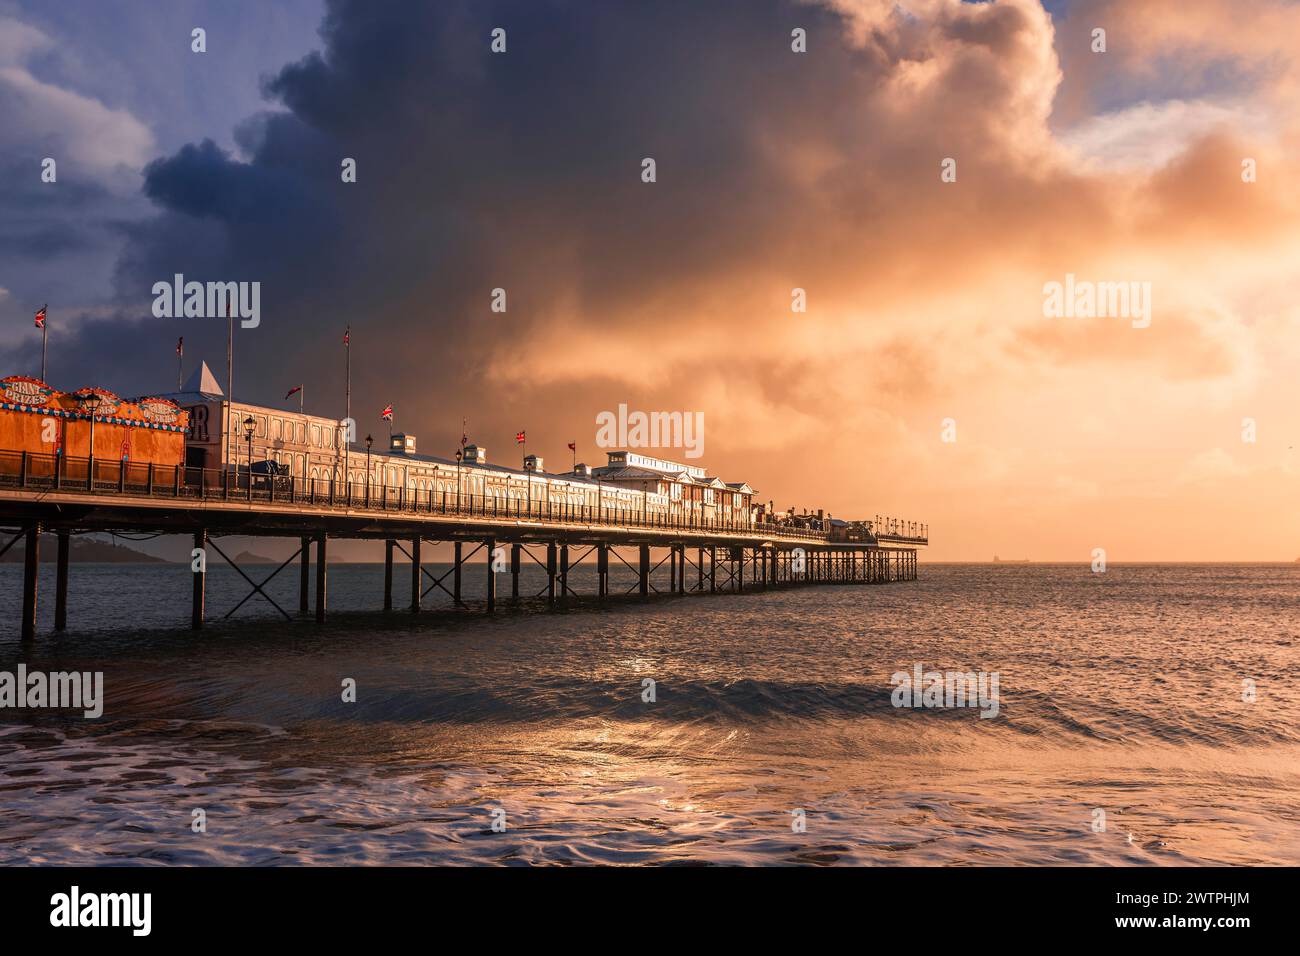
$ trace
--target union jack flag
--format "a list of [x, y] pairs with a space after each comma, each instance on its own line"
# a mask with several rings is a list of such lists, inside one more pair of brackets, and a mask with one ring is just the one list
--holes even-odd
[[392, 422], [394, 414], [393, 405], [390, 403], [381, 411], [381, 419]]
[[47, 311], [47, 306], [43, 306], [35, 315], [34, 322], [36, 328], [44, 329]]
[[525, 431], [520, 430], [516, 435], [516, 442], [519, 444], [523, 444], [526, 440], [526, 435]]

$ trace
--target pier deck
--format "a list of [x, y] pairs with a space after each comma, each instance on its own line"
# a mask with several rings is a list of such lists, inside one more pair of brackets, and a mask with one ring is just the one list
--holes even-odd
[[[0, 458], [0, 522], [13, 537], [0, 538], [0, 555], [21, 540], [26, 543], [21, 632], [25, 641], [35, 638], [39, 535], [53, 532], [58, 544], [55, 629], [66, 629], [69, 534], [99, 531], [192, 535], [197, 556], [192, 597], [192, 627], [203, 627], [206, 562], [209, 547], [235, 567], [257, 593], [291, 617], [230, 559], [212, 539], [232, 535], [298, 538], [300, 550], [274, 572], [300, 559], [300, 615], [309, 614], [310, 549], [317, 547], [314, 619], [323, 623], [327, 612], [327, 549], [330, 538], [386, 540], [385, 609], [392, 609], [393, 552], [400, 551], [411, 563], [411, 611], [420, 611], [423, 597], [438, 588], [460, 606], [463, 569], [474, 555], [487, 548], [487, 610], [495, 608], [497, 574], [510, 574], [512, 600], [519, 598], [519, 572], [524, 556], [547, 569], [547, 598], [553, 603], [577, 594], [569, 585], [569, 571], [589, 555], [597, 561], [598, 598], [608, 596], [610, 555], [636, 572], [639, 594], [663, 593], [651, 583], [653, 574], [667, 562], [669, 593], [736, 591], [826, 583], [878, 583], [915, 579], [917, 550], [929, 542], [925, 533], [858, 534], [853, 541], [823, 530], [649, 517], [632, 509], [573, 507], [469, 496], [423, 495], [404, 488], [336, 486], [334, 481], [261, 480], [244, 474], [108, 462], [26, 455]], [[456, 558], [448, 573], [437, 579], [419, 560], [422, 542], [452, 542]], [[651, 548], [668, 549], [668, 556], [651, 566]], [[618, 548], [636, 548], [636, 564], [623, 559]], [[535, 546], [546, 546], [545, 563], [531, 553]], [[571, 565], [570, 547], [588, 548]], [[691, 565], [695, 579], [688, 588], [686, 566]]]

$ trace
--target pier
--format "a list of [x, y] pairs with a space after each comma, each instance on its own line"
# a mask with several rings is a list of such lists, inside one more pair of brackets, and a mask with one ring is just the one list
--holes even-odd
[[[328, 542], [339, 539], [372, 539], [385, 541], [384, 610], [394, 610], [394, 566], [409, 565], [409, 612], [419, 613], [431, 594], [462, 608], [462, 582], [466, 573], [486, 573], [486, 611], [492, 613], [500, 600], [520, 601], [520, 570], [530, 561], [546, 571], [545, 600], [555, 606], [580, 596], [571, 583], [571, 571], [585, 562], [596, 566], [596, 600], [611, 598], [609, 568], [622, 564], [636, 575], [631, 596], [744, 593], [812, 585], [871, 584], [915, 580], [918, 549], [928, 544], [928, 527], [888, 519], [872, 529], [828, 530], [651, 514], [633, 508], [601, 507], [422, 491], [367, 482], [360, 487], [330, 479], [265, 479], [232, 471], [0, 452], [0, 555], [20, 544], [24, 549], [22, 640], [36, 637], [40, 534], [56, 535], [55, 630], [67, 629], [69, 535], [88, 532], [158, 533], [190, 536], [194, 547], [191, 627], [204, 627], [206, 562], [218, 557], [230, 564], [250, 586], [244, 602], [261, 595], [289, 621], [296, 617], [263, 591], [269, 581], [297, 561], [299, 573], [298, 617], [324, 623], [328, 613]], [[294, 539], [299, 549], [262, 581], [256, 581], [221, 548], [219, 539], [232, 535]], [[420, 559], [424, 543], [452, 543], [453, 565], [436, 576]], [[509, 598], [498, 594], [499, 575], [509, 576]], [[652, 565], [652, 549], [667, 553]], [[486, 565], [470, 562], [485, 554]]]

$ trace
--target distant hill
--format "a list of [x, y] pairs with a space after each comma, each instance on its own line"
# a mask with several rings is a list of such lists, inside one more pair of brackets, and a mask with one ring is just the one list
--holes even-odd
[[[165, 563], [163, 559], [125, 546], [74, 535], [69, 541], [69, 561], [79, 563]], [[54, 534], [42, 534], [40, 541], [40, 560], [42, 564], [53, 563], [57, 560], [57, 540]], [[24, 559], [24, 544], [19, 540], [0, 559], [0, 563], [21, 563]]]
[[235, 563], [240, 565], [249, 564], [279, 564], [280, 562], [274, 559], [247, 551], [241, 551], [234, 559]]

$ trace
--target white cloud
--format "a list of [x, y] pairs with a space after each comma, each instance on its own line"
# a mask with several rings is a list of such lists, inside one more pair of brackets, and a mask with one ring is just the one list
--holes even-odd
[[29, 69], [30, 60], [53, 47], [53, 41], [40, 30], [12, 19], [0, 17], [0, 124], [5, 142], [11, 147], [22, 143], [39, 150], [53, 149], [60, 166], [81, 167], [103, 175], [124, 166], [137, 172], [154, 153], [154, 138], [149, 128], [127, 111], [110, 108], [94, 98], [41, 81]]
[[1060, 133], [1059, 141], [1074, 154], [1082, 172], [1151, 170], [1160, 168], [1185, 151], [1193, 141], [1218, 129], [1246, 131], [1255, 136], [1267, 135], [1268, 120], [1262, 113], [1240, 104], [1225, 104], [1200, 101], [1169, 100], [1160, 103], [1142, 102], [1121, 110], [1096, 115]]

